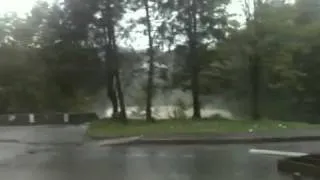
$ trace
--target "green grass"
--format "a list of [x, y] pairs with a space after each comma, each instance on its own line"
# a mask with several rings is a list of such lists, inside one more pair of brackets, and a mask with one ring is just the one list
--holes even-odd
[[305, 123], [291, 122], [273, 121], [269, 120], [255, 121], [241, 121], [219, 120], [204, 120], [200, 121], [182, 120], [165, 120], [159, 121], [155, 123], [148, 123], [144, 121], [134, 120], [136, 121], [131, 121], [126, 125], [114, 122], [108, 122], [101, 120], [92, 123], [89, 128], [87, 132], [88, 136], [101, 137], [123, 136], [136, 135], [151, 135], [178, 134], [190, 133], [194, 134], [209, 133], [222, 133], [243, 132], [247, 132], [251, 131], [255, 132], [260, 131], [276, 130], [287, 129], [297, 129], [316, 128], [320, 127], [319, 125], [313, 125]]

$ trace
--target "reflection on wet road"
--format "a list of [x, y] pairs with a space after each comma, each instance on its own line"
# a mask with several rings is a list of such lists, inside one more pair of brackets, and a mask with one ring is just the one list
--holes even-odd
[[[72, 146], [39, 144], [35, 145], [31, 145], [8, 143], [0, 143], [0, 179], [29, 180], [122, 180], [227, 180], [291, 180], [291, 178], [279, 174], [276, 170], [276, 161], [278, 157], [273, 156], [253, 155], [248, 153], [248, 149], [254, 148], [284, 150], [302, 152], [313, 152], [319, 149], [320, 143], [312, 143], [296, 143], [253, 145], [235, 145], [213, 146], [187, 146], [183, 147], [179, 146], [125, 147], [105, 147], [99, 148], [96, 146]], [[79, 135], [80, 131], [70, 131], [70, 135], [61, 140], [51, 137], [47, 139], [56, 142], [70, 140], [79, 140], [83, 138], [74, 138], [73, 136]], [[55, 134], [51, 128], [51, 135]], [[31, 141], [30, 137], [23, 137]], [[43, 143], [44, 138], [40, 139]]]

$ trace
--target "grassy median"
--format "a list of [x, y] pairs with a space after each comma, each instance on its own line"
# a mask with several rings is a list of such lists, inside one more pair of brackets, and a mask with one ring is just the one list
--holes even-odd
[[143, 135], [153, 135], [176, 134], [192, 134], [215, 133], [221, 133], [244, 132], [252, 132], [273, 130], [288, 129], [297, 129], [316, 128], [320, 127], [319, 125], [314, 125], [305, 123], [295, 122], [272, 121], [270, 120], [253, 121], [237, 120], [203, 120], [199, 121], [183, 120], [162, 120], [155, 123], [148, 123], [144, 121], [140, 120], [132, 120], [126, 125], [123, 124], [105, 120], [100, 120], [92, 123], [88, 129], [87, 134], [92, 137], [107, 137], [120, 136]]

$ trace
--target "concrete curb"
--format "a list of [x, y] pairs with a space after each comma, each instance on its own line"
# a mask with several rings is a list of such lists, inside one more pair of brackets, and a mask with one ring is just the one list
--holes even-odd
[[143, 137], [144, 136], [135, 136], [133, 137], [126, 137], [122, 138], [108, 139], [100, 141], [98, 143], [99, 146], [107, 146], [114, 145], [125, 144], [129, 144], [133, 142], [137, 141]]
[[[117, 145], [135, 146], [144, 145], [216, 145], [237, 144], [253, 144], [274, 143], [297, 142], [301, 142], [320, 141], [320, 136], [307, 136], [285, 137], [256, 137], [234, 138], [173, 138], [158, 139], [156, 138], [144, 138], [141, 136], [136, 137], [132, 137], [124, 138], [126, 137], [116, 138], [111, 138], [105, 139], [105, 143], [100, 146]], [[95, 136], [91, 139], [96, 139]], [[103, 137], [99, 137], [100, 140]], [[112, 143], [106, 143], [110, 141]]]
[[298, 157], [291, 157], [283, 159], [278, 160], [277, 167], [278, 171], [288, 174], [294, 174], [297, 178], [294, 179], [304, 179], [303, 177], [308, 178], [306, 177], [310, 178], [319, 179], [320, 175], [319, 156], [319, 154], [308, 154], [310, 155], [306, 155]]

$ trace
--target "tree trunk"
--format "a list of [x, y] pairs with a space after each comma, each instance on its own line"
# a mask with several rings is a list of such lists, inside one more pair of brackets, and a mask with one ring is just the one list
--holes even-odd
[[196, 119], [200, 119], [201, 117], [201, 113], [199, 94], [199, 74], [198, 70], [195, 69], [192, 76], [192, 88], [193, 104], [193, 118]]
[[[119, 118], [122, 120], [122, 121], [126, 122], [126, 111], [123, 94], [121, 86], [121, 81], [119, 75], [119, 65], [117, 53], [117, 49], [115, 35], [115, 23], [113, 22], [113, 18], [114, 16], [112, 12], [110, 1], [108, 0], [106, 5], [106, 12], [102, 14], [105, 19], [105, 23], [106, 29], [104, 27], [104, 32], [106, 48], [106, 62], [107, 82], [108, 80], [107, 86], [108, 96], [112, 103], [113, 109], [113, 118]], [[119, 100], [120, 108], [120, 117], [119, 117], [118, 110], [118, 102]]]
[[[109, 43], [111, 48], [111, 52], [113, 61], [113, 75], [115, 79], [115, 86], [118, 99], [120, 106], [120, 118], [125, 124], [127, 121], [126, 108], [124, 100], [124, 98], [121, 85], [121, 81], [119, 73], [119, 65], [118, 50], [116, 41], [115, 30], [115, 24], [113, 18], [112, 10], [108, 4], [108, 11], [109, 17], [107, 25], [108, 27], [108, 31]], [[109, 4], [109, 0], [108, 3]]]
[[149, 56], [149, 64], [148, 79], [147, 90], [146, 109], [146, 120], [149, 122], [153, 122], [154, 120], [152, 117], [152, 102], [154, 86], [153, 77], [154, 79], [154, 57], [153, 42], [153, 38], [151, 33], [152, 29], [150, 20], [149, 7], [148, 0], [144, 0], [145, 9], [146, 15], [146, 23], [148, 34], [149, 44], [149, 48], [148, 52]]
[[114, 77], [114, 73], [109, 69], [105, 70], [108, 72], [106, 73], [107, 79], [107, 95], [110, 100], [112, 104], [113, 111], [112, 116], [114, 118], [116, 118], [118, 114], [118, 106], [117, 97], [114, 86], [115, 81], [114, 83], [115, 78]]
[[253, 49], [255, 50], [250, 58], [250, 65], [251, 87], [251, 94], [252, 92], [251, 99], [251, 118], [254, 120], [259, 120], [261, 119], [260, 106], [260, 80], [262, 67], [261, 66], [261, 59], [258, 50], [258, 45], [259, 39], [261, 39], [260, 21], [260, 15], [259, 13], [262, 2], [261, 0], [255, 0], [254, 3], [254, 32], [255, 38], [252, 44]]
[[[110, 54], [112, 50], [110, 43], [109, 32], [107, 32], [108, 28], [108, 26], [103, 28], [104, 38], [105, 49], [106, 53], [105, 58], [105, 76], [107, 83], [106, 81], [107, 96], [111, 102], [112, 106], [112, 118], [117, 118], [118, 114], [118, 106], [117, 97], [114, 86], [115, 82], [114, 82], [113, 63], [114, 63], [112, 58], [110, 55]], [[106, 16], [104, 13], [104, 17], [107, 19], [109, 18], [107, 14]]]
[[250, 73], [251, 79], [251, 89], [252, 93], [251, 98], [251, 118], [254, 120], [258, 120], [261, 118], [260, 109], [260, 72], [260, 60], [258, 55], [253, 55], [250, 63], [250, 67], [251, 75]]
[[109, 0], [108, 2], [107, 7], [107, 24], [108, 34], [107, 32], [108, 40], [108, 46], [110, 47], [110, 51], [109, 53], [112, 60], [111, 64], [110, 64], [112, 68], [112, 75], [115, 81], [115, 86], [116, 92], [115, 90], [117, 104], [119, 100], [120, 108], [120, 117], [121, 121], [126, 122], [127, 122], [126, 111], [125, 105], [124, 98], [121, 86], [121, 80], [119, 74], [119, 63], [118, 54], [115, 35], [115, 23], [114, 23], [112, 10], [110, 4]]
[[197, 59], [197, 21], [196, 17], [197, 13], [196, 0], [192, 0], [191, 5], [191, 11], [189, 15], [191, 28], [189, 40], [190, 42], [189, 46], [190, 50], [190, 56], [189, 54], [191, 64], [192, 66], [192, 79], [191, 83], [193, 100], [193, 118], [196, 119], [200, 119], [201, 117], [200, 105], [199, 92], [199, 62]]
[[123, 93], [121, 86], [121, 80], [119, 76], [119, 71], [117, 71], [115, 76], [116, 80], [116, 86], [118, 94], [119, 101], [120, 105], [120, 117], [123, 122], [127, 122], [126, 108], [125, 105]]
[[113, 35], [112, 40], [114, 55], [114, 60], [116, 65], [115, 68], [116, 68], [114, 72], [116, 74], [114, 74], [116, 82], [116, 86], [118, 98], [120, 105], [120, 117], [123, 122], [126, 123], [127, 121], [126, 109], [124, 97], [122, 89], [121, 81], [119, 73], [119, 65], [118, 52], [115, 38], [114, 29], [114, 25], [113, 28]]

